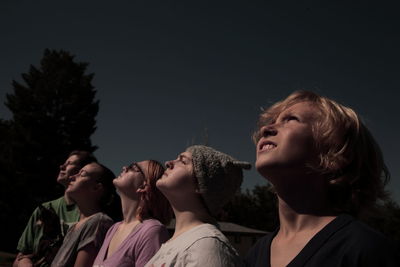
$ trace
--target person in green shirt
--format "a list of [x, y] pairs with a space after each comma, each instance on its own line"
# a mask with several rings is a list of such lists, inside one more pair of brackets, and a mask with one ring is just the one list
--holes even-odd
[[[80, 215], [77, 207], [65, 194], [62, 197], [42, 204], [34, 210], [19, 240], [17, 248], [18, 253], [12, 267], [33, 266], [32, 258], [38, 250], [40, 241], [43, 236], [43, 220], [42, 215], [43, 211], [47, 211], [59, 217], [61, 234], [64, 235], [68, 229], [70, 225], [78, 221]], [[82, 167], [92, 162], [97, 162], [96, 158], [91, 153], [84, 151], [77, 150], [71, 152], [64, 164], [60, 165], [60, 170], [57, 178], [57, 182], [66, 188], [70, 181], [70, 176], [77, 174]], [[47, 266], [48, 262], [44, 261], [39, 266]]]

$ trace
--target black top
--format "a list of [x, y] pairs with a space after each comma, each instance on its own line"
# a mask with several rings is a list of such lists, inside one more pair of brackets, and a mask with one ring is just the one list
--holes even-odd
[[[306, 266], [309, 267], [313, 266], [324, 267], [353, 266], [396, 267], [400, 267], [400, 261], [399, 252], [391, 242], [383, 235], [348, 215], [340, 215], [327, 225], [312, 238], [300, 252], [287, 266], [292, 267]], [[245, 259], [246, 266], [257, 266], [270, 267], [270, 245], [279, 228], [260, 239], [249, 251]]]

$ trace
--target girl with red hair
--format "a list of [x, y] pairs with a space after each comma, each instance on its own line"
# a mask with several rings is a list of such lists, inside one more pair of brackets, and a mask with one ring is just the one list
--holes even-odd
[[120, 175], [114, 180], [114, 184], [120, 196], [123, 214], [123, 221], [117, 223], [112, 226], [107, 233], [105, 240], [94, 262], [94, 266], [144, 266], [147, 262], [158, 250], [162, 243], [169, 239], [168, 231], [164, 225], [169, 223], [172, 217], [172, 211], [168, 202], [155, 185], [157, 180], [163, 175], [164, 169], [162, 165], [156, 161], [152, 160], [145, 160], [147, 161], [136, 162], [124, 167]]

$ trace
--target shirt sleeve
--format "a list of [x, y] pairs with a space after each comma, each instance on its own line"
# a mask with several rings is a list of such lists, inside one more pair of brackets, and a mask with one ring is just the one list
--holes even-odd
[[105, 220], [101, 217], [98, 219], [90, 221], [86, 224], [84, 229], [82, 229], [81, 235], [79, 239], [79, 243], [77, 247], [77, 251], [78, 251], [90, 244], [93, 244], [96, 249], [100, 249], [101, 246], [104, 240], [106, 233], [113, 223], [111, 220]]
[[182, 259], [183, 263], [182, 266], [186, 266], [190, 267], [195, 266], [221, 267], [226, 266], [236, 266], [234, 267], [244, 266], [242, 261], [235, 251], [226, 244], [217, 238], [208, 237], [200, 239], [187, 249], [182, 255]]
[[156, 253], [159, 249], [162, 243], [166, 242], [169, 238], [169, 234], [166, 228], [162, 225], [155, 225], [146, 230], [145, 236], [144, 234], [138, 247], [135, 257], [135, 267], [141, 267], [145, 265]]
[[31, 215], [31, 216], [20, 238], [17, 246], [17, 250], [24, 254], [29, 254], [33, 253], [37, 245], [39, 239], [42, 235], [42, 228], [38, 223], [39, 215], [39, 208], [36, 208]]

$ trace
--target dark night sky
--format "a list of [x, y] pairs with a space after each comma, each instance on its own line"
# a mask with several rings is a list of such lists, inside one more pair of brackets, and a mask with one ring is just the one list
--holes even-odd
[[[11, 79], [21, 80], [20, 73], [28, 71], [30, 63], [37, 66], [45, 48], [66, 50], [76, 55], [76, 60], [90, 63], [89, 72], [95, 72], [94, 84], [101, 104], [97, 119], [98, 128], [91, 141], [100, 148], [94, 154], [106, 165], [119, 174], [120, 167], [131, 162], [151, 158], [163, 161], [175, 158], [187, 145], [204, 140], [204, 133], [207, 128], [209, 144], [242, 160], [255, 161], [255, 149], [250, 137], [261, 108], [285, 97], [294, 90], [303, 89], [312, 90], [336, 100], [355, 109], [360, 114], [382, 147], [392, 178], [389, 188], [400, 203], [400, 170], [397, 152], [400, 148], [400, 133], [398, 105], [399, 91], [400, 54], [399, 17], [393, 5], [380, 1], [347, 1], [343, 3], [314, 1], [183, 1], [172, 4], [167, 1], [93, 1], [5, 0], [0, 2], [0, 117], [6, 119], [12, 116], [4, 105], [5, 94], [11, 92]], [[253, 170], [246, 173], [243, 189], [266, 182]]]

